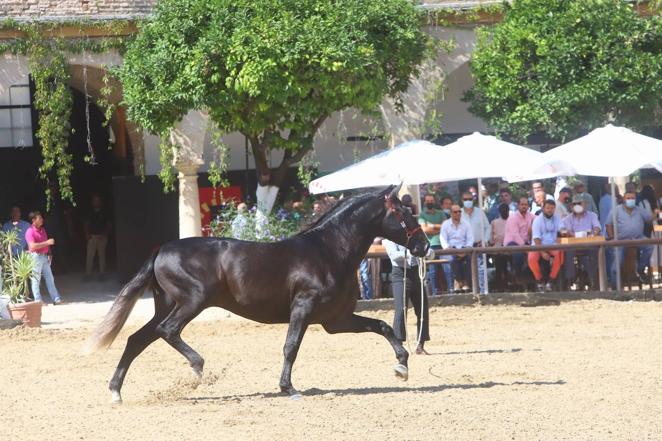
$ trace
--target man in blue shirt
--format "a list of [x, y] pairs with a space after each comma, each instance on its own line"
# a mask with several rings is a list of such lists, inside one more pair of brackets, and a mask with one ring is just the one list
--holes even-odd
[[[545, 290], [552, 291], [552, 285], [556, 280], [561, 268], [563, 261], [563, 252], [559, 250], [550, 250], [546, 251], [534, 251], [528, 253], [528, 263], [531, 270], [537, 283], [537, 287], [539, 291]], [[556, 204], [554, 200], [545, 200], [543, 203], [542, 211], [534, 220], [532, 226], [532, 238], [535, 245], [548, 245], [555, 244], [561, 225], [561, 221], [558, 215], [555, 214]], [[540, 267], [540, 258], [551, 263], [551, 259], [554, 259], [546, 285], [543, 286], [543, 279]]]
[[27, 249], [27, 244], [25, 236], [26, 231], [32, 225], [29, 223], [21, 219], [21, 209], [17, 206], [12, 206], [10, 210], [10, 220], [2, 226], [2, 232], [16, 231], [18, 237], [19, 243], [12, 247], [12, 255], [17, 256]]
[[[616, 206], [616, 217], [618, 238], [615, 238], [620, 240], [637, 239], [644, 239], [644, 225], [651, 221], [652, 217], [650, 212], [636, 205], [636, 192], [627, 190], [623, 197], [623, 204]], [[637, 247], [638, 258], [637, 273], [642, 283], [648, 283], [644, 274], [645, 269], [649, 264], [653, 249], [653, 245], [643, 245]], [[614, 239], [613, 215], [610, 213], [606, 222], [607, 236], [608, 239]], [[618, 262], [622, 266], [624, 253], [622, 247], [615, 247], [614, 249], [618, 256]], [[611, 270], [611, 281], [612, 285], [616, 279], [616, 259], [614, 259]]]
[[[570, 237], [575, 237], [583, 233], [588, 236], [597, 236], [601, 234], [601, 230], [598, 216], [593, 212], [588, 210], [585, 197], [576, 193], [572, 200], [572, 213], [565, 217], [562, 222], [562, 226]], [[575, 255], [589, 276], [589, 283], [593, 289], [597, 286], [598, 266], [598, 253], [597, 249], [587, 249], [585, 250], [569, 250], [565, 251], [564, 271], [566, 279], [577, 287], [581, 285], [577, 277], [577, 273], [575, 263]]]

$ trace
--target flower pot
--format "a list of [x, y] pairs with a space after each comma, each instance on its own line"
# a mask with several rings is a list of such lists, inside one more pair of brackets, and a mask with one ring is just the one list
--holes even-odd
[[37, 301], [14, 304], [10, 303], [8, 307], [11, 318], [16, 320], [20, 320], [29, 327], [40, 327], [41, 325], [42, 303]]
[[10, 319], [10, 317], [9, 312], [7, 308], [9, 303], [10, 303], [10, 296], [0, 295], [0, 319]]

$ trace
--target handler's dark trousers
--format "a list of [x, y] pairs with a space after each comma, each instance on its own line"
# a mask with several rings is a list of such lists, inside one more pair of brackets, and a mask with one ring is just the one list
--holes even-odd
[[[404, 268], [393, 265], [391, 275], [395, 312], [393, 326], [396, 338], [401, 341], [405, 341], [405, 329], [403, 305], [403, 282]], [[417, 319], [417, 332], [416, 336], [410, 336], [410, 341], [416, 341], [421, 330], [421, 289], [420, 280], [418, 272], [418, 265], [407, 269], [407, 298], [414, 307], [415, 312]], [[421, 341], [427, 341], [430, 339], [429, 334], [429, 308], [427, 295], [424, 292], [423, 299], [423, 317]]]

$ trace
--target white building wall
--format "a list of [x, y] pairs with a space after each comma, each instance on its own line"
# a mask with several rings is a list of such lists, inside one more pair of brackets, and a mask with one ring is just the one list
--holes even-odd
[[[484, 122], [470, 114], [467, 109], [467, 104], [461, 101], [462, 93], [472, 86], [472, 82], [467, 62], [475, 45], [475, 33], [471, 27], [444, 28], [431, 26], [428, 31], [431, 35], [446, 40], [451, 39], [455, 40], [455, 49], [450, 53], [440, 55], [436, 63], [445, 74], [445, 86], [443, 92], [435, 102], [430, 104], [443, 114], [441, 126], [444, 133], [467, 133], [487, 130]], [[381, 121], [365, 117], [350, 109], [333, 115], [322, 127], [315, 139], [315, 153], [312, 160], [319, 163], [319, 171], [326, 172], [336, 170], [384, 149], [389, 146], [388, 136]], [[0, 100], [6, 95], [9, 87], [14, 84], [26, 84], [28, 80], [28, 62], [25, 57], [3, 54], [0, 58]], [[242, 170], [246, 168], [246, 154], [244, 137], [237, 133], [225, 135], [223, 139], [231, 149], [229, 170]], [[101, 68], [110, 65], [117, 65], [122, 62], [118, 54], [110, 52], [106, 54], [70, 55], [68, 61], [72, 64], [87, 65]], [[144, 137], [145, 157], [145, 172], [149, 175], [158, 174], [160, 169], [159, 156], [159, 138], [145, 133]], [[204, 164], [200, 171], [206, 171], [208, 162], [213, 156], [210, 133], [205, 136]], [[282, 152], [274, 152], [270, 158], [272, 166], [277, 166], [282, 158]], [[410, 91], [410, 101], [420, 99], [421, 88], [419, 83], [417, 90]], [[248, 154], [248, 168], [254, 168], [254, 162], [249, 147]], [[200, 129], [207, 130], [207, 126]]]

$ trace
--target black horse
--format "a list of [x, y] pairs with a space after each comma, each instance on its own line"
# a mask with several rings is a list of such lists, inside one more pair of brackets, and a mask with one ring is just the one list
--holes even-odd
[[130, 364], [144, 349], [158, 338], [162, 338], [186, 358], [197, 375], [202, 375], [204, 359], [180, 338], [183, 328], [203, 310], [212, 306], [220, 307], [252, 320], [264, 323], [290, 323], [284, 348], [284, 363], [280, 380], [280, 391], [290, 395], [298, 394], [291, 382], [291, 370], [306, 329], [311, 324], [321, 324], [328, 333], [373, 332], [384, 336], [394, 348], [398, 363], [395, 367], [396, 375], [405, 380], [408, 376], [408, 353], [394, 336], [393, 329], [382, 321], [353, 314], [359, 291], [356, 272], [374, 238], [380, 236], [406, 246], [414, 255], [424, 256], [429, 246], [427, 238], [408, 209], [402, 206], [396, 195], [399, 188], [392, 186], [383, 191], [364, 194], [342, 200], [307, 229], [292, 237], [276, 243], [258, 243], [222, 238], [187, 238], [165, 244], [148, 259], [138, 273], [120, 292], [111, 309], [89, 341], [88, 351], [107, 348], [118, 334], [136, 302], [146, 288], [151, 287], [155, 303], [155, 315], [146, 325], [129, 337], [123, 354], [109, 385], [114, 402], [121, 402], [120, 390]]

